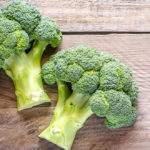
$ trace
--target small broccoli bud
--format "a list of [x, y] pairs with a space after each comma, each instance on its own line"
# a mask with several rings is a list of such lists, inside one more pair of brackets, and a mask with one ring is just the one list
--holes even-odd
[[1, 17], [3, 18], [0, 18], [0, 44], [4, 44], [3, 43], [5, 39], [9, 34], [15, 32], [13, 31], [21, 30], [21, 28], [20, 24], [15, 21], [9, 20], [5, 18]]
[[78, 93], [91, 94], [98, 88], [99, 82], [99, 72], [91, 71], [86, 71], [88, 72], [84, 72], [84, 73], [80, 79], [78, 79], [80, 80], [72, 84], [72, 88], [74, 92]]
[[119, 60], [112, 55], [105, 52], [100, 52], [100, 54], [103, 60], [103, 64], [111, 62], [121, 62]]
[[81, 66], [80, 68], [80, 66], [76, 64], [71, 64], [73, 65], [69, 65], [67, 68], [66, 73], [68, 81], [69, 82], [75, 82], [79, 80], [82, 75], [84, 71], [82, 68]]
[[59, 26], [57, 25], [55, 21], [50, 18], [46, 17], [42, 17], [40, 22], [36, 28], [32, 36], [33, 36], [33, 39], [40, 41], [44, 41], [48, 43], [48, 44], [52, 44], [50, 45], [55, 48], [56, 47], [61, 43], [62, 38], [62, 34], [61, 34]]
[[17, 44], [15, 48], [17, 54], [18, 53], [25, 51], [28, 47], [29, 45], [29, 38], [27, 34], [27, 33], [22, 30], [23, 31], [15, 31], [14, 34], [16, 35], [18, 43]]
[[32, 6], [28, 3], [20, 1], [14, 1], [12, 2], [7, 5], [3, 6], [1, 10], [4, 16], [10, 20], [14, 20], [18, 22], [21, 26], [23, 30], [24, 29], [28, 34], [32, 33], [35, 28], [38, 24], [41, 18], [40, 12], [34, 7]]
[[0, 58], [5, 61], [5, 59], [9, 58], [14, 52], [15, 54], [15, 50], [13, 49], [2, 46], [0, 46]]
[[66, 65], [65, 61], [63, 59], [59, 59], [57, 62], [55, 71], [56, 73], [57, 78], [63, 81], [70, 82], [75, 82], [79, 80], [82, 75], [84, 71], [80, 66], [76, 64]]
[[92, 69], [96, 71], [99, 71], [103, 64], [103, 60], [100, 56], [96, 55], [94, 55], [91, 59], [90, 57], [85, 59], [84, 58], [82, 59], [81, 60], [79, 63], [85, 70], [92, 70]]
[[111, 129], [118, 128], [131, 125], [135, 122], [137, 114], [136, 111], [136, 109], [132, 107], [132, 105], [130, 101], [130, 97], [126, 94], [123, 92], [121, 92], [113, 90], [104, 91], [98, 90], [89, 98], [90, 102], [91, 110], [97, 115], [101, 117], [106, 117], [105, 124], [107, 127]]
[[10, 35], [9, 33], [3, 42], [3, 45], [6, 47], [12, 48], [16, 47], [17, 43], [17, 38], [15, 33], [10, 33]]
[[92, 111], [97, 115], [101, 117], [107, 116], [106, 115], [109, 109], [110, 105], [106, 99], [104, 95], [104, 92], [100, 90], [97, 90], [90, 98], [89, 100], [91, 108]]
[[127, 91], [131, 85], [132, 81], [132, 73], [130, 69], [126, 66], [118, 62], [111, 62], [104, 64], [104, 65], [101, 70], [100, 73], [100, 89], [105, 90], [111, 89], [122, 90]]
[[127, 93], [130, 97], [130, 99], [132, 103], [132, 104], [136, 104], [138, 93], [138, 88], [135, 82], [136, 81], [133, 81], [131, 86], [127, 92]]
[[60, 80], [65, 81], [67, 80], [66, 75], [67, 64], [66, 63], [64, 59], [59, 59], [57, 62], [57, 63], [55, 67], [55, 73], [58, 79], [62, 79]]
[[54, 84], [56, 82], [56, 78], [54, 74], [54, 68], [55, 66], [53, 61], [49, 60], [49, 61], [45, 63], [42, 67], [41, 73], [42, 71], [42, 76], [45, 82], [46, 83], [50, 85]]
[[56, 81], [56, 79], [54, 75], [50, 74], [47, 74], [43, 76], [43, 78], [45, 82], [46, 83], [50, 85], [53, 85]]
[[[99, 71], [103, 64], [103, 60], [102, 57], [101, 57], [99, 52], [92, 48], [86, 47], [82, 47], [80, 48], [79, 46], [78, 55], [77, 59], [79, 59], [78, 62], [84, 69], [85, 70], [92, 70]], [[81, 50], [81, 54], [80, 52]]]

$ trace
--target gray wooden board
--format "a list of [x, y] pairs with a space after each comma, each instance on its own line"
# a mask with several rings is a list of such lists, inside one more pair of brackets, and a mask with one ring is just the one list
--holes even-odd
[[[61, 49], [64, 49], [79, 45], [85, 44], [102, 51], [108, 52], [119, 58], [122, 62], [130, 67], [133, 71], [133, 76], [137, 83], [139, 87], [139, 94], [137, 106], [138, 112], [138, 117], [137, 121], [133, 126], [119, 129], [112, 131], [106, 128], [103, 123], [104, 119], [97, 117], [94, 114], [85, 124], [85, 125], [78, 133], [72, 148], [72, 150], [140, 150], [150, 150], [150, 116], [149, 112], [150, 108], [150, 99], [149, 101], [150, 93], [150, 34], [107, 34], [105, 35], [64, 35], [62, 43], [58, 49], [51, 51], [50, 48], [47, 49], [43, 57], [42, 64], [46, 61], [50, 55]], [[17, 112], [16, 107], [16, 97], [14, 93], [14, 89], [12, 81], [5, 75], [4, 71], [1, 70], [0, 73], [0, 150], [61, 150], [57, 146], [43, 139], [38, 138], [38, 134], [49, 125], [49, 123], [52, 117], [52, 111], [56, 105], [57, 95], [57, 85], [49, 86], [45, 85], [45, 89], [49, 96], [51, 97], [52, 101], [51, 105], [49, 104], [44, 104], [21, 112]]]

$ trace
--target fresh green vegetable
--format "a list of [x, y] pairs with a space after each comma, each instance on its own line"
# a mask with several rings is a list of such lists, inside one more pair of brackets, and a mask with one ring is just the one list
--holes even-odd
[[48, 44], [52, 46], [51, 47], [55, 48], [60, 44], [62, 37], [59, 26], [57, 25], [55, 21], [50, 18], [46, 17], [42, 17], [40, 13], [36, 8], [25, 2], [18, 1], [14, 1], [0, 8], [0, 68], [3, 68], [8, 76], [13, 80], [15, 87], [17, 98], [18, 111], [27, 108], [46, 102], [50, 102], [50, 100], [46, 93], [44, 92], [43, 85], [40, 73], [41, 69], [40, 63], [42, 55]]
[[[103, 52], [99, 52], [95, 49], [84, 46], [80, 46], [69, 49], [61, 51], [54, 55], [43, 65], [42, 70], [42, 74], [44, 81], [48, 84], [53, 84], [57, 81], [58, 89], [58, 101], [55, 109], [53, 118], [48, 128], [43, 131], [39, 136], [48, 140], [67, 150], [71, 148], [73, 141], [78, 130], [83, 126], [85, 121], [93, 114], [106, 118], [104, 123], [108, 128], [113, 129], [132, 125], [136, 120], [137, 114], [136, 109], [131, 105], [136, 103], [137, 96], [138, 92], [138, 88], [132, 78], [132, 73], [130, 69], [115, 58], [111, 55]], [[71, 84], [72, 92], [68, 89], [68, 83]]]

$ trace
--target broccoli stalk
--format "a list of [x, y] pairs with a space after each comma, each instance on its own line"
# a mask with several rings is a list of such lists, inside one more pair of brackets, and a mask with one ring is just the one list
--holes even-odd
[[17, 54], [15, 54], [11, 56], [6, 60], [3, 68], [8, 76], [13, 80], [17, 97], [17, 102], [18, 110], [26, 109], [45, 102], [49, 102], [50, 100], [43, 88], [43, 86], [42, 79], [40, 74], [41, 70], [41, 66], [40, 64], [42, 55], [45, 49], [48, 44], [45, 42], [38, 42], [38, 41], [34, 43], [33, 47], [29, 53], [27, 54], [24, 52]]
[[44, 138], [51, 142], [52, 142], [61, 147], [65, 149], [65, 150], [69, 150], [71, 147], [77, 132], [80, 128], [82, 128], [85, 122], [93, 113], [89, 105], [88, 100], [90, 96], [73, 92], [69, 98], [67, 98], [68, 96], [68, 89], [64, 82], [63, 84], [59, 80], [59, 84], [57, 81], [58, 89], [58, 93], [59, 95], [57, 104], [53, 113], [53, 115], [54, 115], [50, 125], [49, 124], [48, 128], [43, 131], [39, 136], [42, 138]]

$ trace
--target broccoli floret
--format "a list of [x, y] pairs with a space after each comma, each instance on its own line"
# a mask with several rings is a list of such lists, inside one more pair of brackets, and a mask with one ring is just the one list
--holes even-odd
[[46, 17], [42, 17], [40, 22], [33, 33], [32, 38], [36, 40], [47, 42], [48, 44], [52, 44], [50, 45], [55, 48], [55, 47], [59, 46], [59, 45], [61, 42], [62, 36], [62, 32], [61, 34], [60, 29], [59, 27], [53, 19]]
[[102, 117], [106, 117], [105, 116], [107, 113], [110, 107], [110, 103], [109, 103], [104, 95], [104, 91], [98, 90], [90, 97], [89, 102], [89, 103], [91, 107], [91, 109], [93, 112], [94, 113], [98, 116]]
[[31, 4], [21, 1], [15, 1], [17, 0], [13, 1], [13, 2], [6, 5], [1, 8], [3, 15], [10, 20], [14, 20], [18, 22], [21, 26], [23, 30], [24, 30], [29, 34], [33, 32], [36, 27], [39, 23], [41, 19], [41, 15], [39, 11], [34, 7], [30, 5]]
[[95, 71], [88, 71], [84, 72], [82, 76], [77, 82], [72, 84], [72, 88], [74, 92], [79, 93], [87, 94], [91, 94], [98, 88], [99, 84], [99, 72]]
[[121, 91], [112, 90], [104, 91], [98, 90], [89, 98], [91, 108], [93, 112], [97, 115], [101, 117], [106, 117], [105, 124], [107, 127], [111, 129], [123, 127], [132, 125], [136, 120], [136, 109], [132, 107], [132, 102], [131, 104], [130, 98], [127, 94]]
[[50, 102], [50, 100], [43, 88], [43, 85], [41, 77], [41, 68], [40, 63], [42, 55], [48, 44], [52, 47], [56, 47], [60, 44], [62, 37], [59, 26], [57, 25], [55, 21], [50, 18], [46, 17], [42, 17], [40, 13], [36, 8], [25, 2], [18, 1], [14, 1], [0, 8], [0, 67], [4, 69], [7, 75], [13, 80], [15, 87], [17, 98], [17, 104], [18, 110], [23, 110], [21, 109], [29, 108], [42, 103], [46, 102]]
[[45, 82], [50, 85], [54, 84], [56, 82], [56, 78], [54, 74], [55, 68], [54, 70], [55, 66], [55, 65], [53, 61], [51, 59], [49, 62], [44, 64], [42, 67], [42, 71], [41, 74], [42, 72], [42, 77], [43, 77]]
[[[58, 145], [66, 150], [70, 149], [76, 134], [79, 129], [83, 126], [85, 121], [94, 113], [100, 117], [106, 117], [104, 123], [108, 128], [113, 129], [126, 126], [130, 126], [135, 122], [137, 114], [136, 113], [136, 109], [132, 106], [132, 102], [137, 98], [137, 89], [135, 83], [132, 78], [132, 74], [130, 69], [124, 65], [117, 59], [111, 55], [107, 53], [103, 52], [99, 52], [96, 50], [87, 46], [80, 46], [61, 51], [52, 56], [42, 67], [42, 76], [45, 82], [50, 85], [56, 82], [58, 86], [58, 101], [55, 109], [53, 118], [48, 128], [43, 131], [39, 136], [48, 140]], [[68, 83], [72, 88], [72, 93], [68, 88]]]
[[104, 64], [104, 65], [101, 70], [100, 73], [100, 89], [105, 90], [111, 89], [122, 90], [127, 91], [131, 85], [132, 83], [132, 73], [130, 69], [126, 66], [122, 64], [119, 62], [111, 62]]

